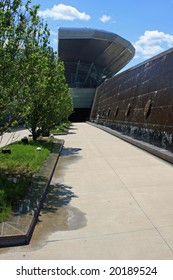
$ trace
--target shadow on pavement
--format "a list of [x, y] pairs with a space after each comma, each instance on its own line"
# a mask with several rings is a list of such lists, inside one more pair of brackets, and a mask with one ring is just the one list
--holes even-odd
[[63, 157], [70, 156], [78, 154], [78, 152], [82, 150], [81, 148], [71, 148], [73, 147], [66, 148], [64, 147], [61, 152], [60, 156]]
[[64, 184], [54, 184], [56, 185], [51, 185], [47, 194], [46, 199], [44, 203], [44, 207], [42, 211], [42, 213], [51, 212], [53, 213], [54, 212], [60, 207], [62, 207], [70, 203], [70, 202], [73, 198], [77, 198], [77, 196], [71, 191], [72, 187], [63, 185]]

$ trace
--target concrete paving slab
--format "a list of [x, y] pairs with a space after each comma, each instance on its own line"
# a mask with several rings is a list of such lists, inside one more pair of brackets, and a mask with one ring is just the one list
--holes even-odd
[[165, 240], [172, 250], [173, 250], [173, 226], [168, 226], [170, 227], [160, 227], [159, 230], [160, 233]]
[[[130, 232], [115, 234], [106, 235], [86, 236], [81, 239], [62, 240], [60, 245], [59, 252], [57, 252], [61, 259], [121, 259], [119, 260], [126, 259], [172, 259], [172, 254], [169, 248], [165, 246], [164, 242], [160, 236], [156, 231], [151, 229], [152, 230], [146, 230], [134, 232]], [[72, 256], [71, 248], [75, 251]], [[54, 240], [51, 241], [54, 243]], [[53, 244], [50, 245], [53, 246]]]
[[162, 187], [160, 186], [150, 186], [150, 189], [145, 187], [132, 189], [131, 192], [138, 203], [145, 213], [149, 218], [155, 226], [156, 227], [162, 227], [173, 226], [173, 216], [172, 205], [173, 193], [173, 189], [171, 185], [162, 185]]
[[14, 249], [13, 253], [11, 252], [6, 256], [6, 260], [7, 259], [30, 260], [37, 259], [50, 260], [54, 259], [61, 260], [73, 260], [71, 259], [80, 260], [123, 260], [123, 259], [127, 260], [131, 259], [132, 260], [152, 260], [156, 259], [161, 260], [172, 260], [172, 255], [171, 251], [169, 247], [165, 247], [165, 243], [158, 233], [154, 230], [150, 230], [146, 231], [142, 231], [126, 233], [123, 233], [115, 235], [85, 236], [81, 238], [75, 238], [63, 240], [57, 239], [53, 239], [46, 244], [41, 250], [41, 257], [39, 248], [33, 248], [34, 254], [28, 248], [24, 251], [18, 252]]
[[20, 141], [22, 137], [26, 136], [27, 137], [28, 137], [30, 133], [28, 129], [21, 129], [23, 128], [20, 129], [13, 133], [8, 133], [10, 132], [5, 133], [4, 135], [0, 137], [0, 147], [3, 147], [8, 144], [16, 141]]
[[132, 167], [124, 168], [119, 168], [117, 167], [115, 171], [124, 183], [124, 184], [128, 186], [133, 185], [138, 185], [143, 184], [147, 185], [160, 184], [161, 182], [165, 184], [169, 184], [173, 183], [173, 167], [171, 166], [167, 166], [167, 165], [163, 163], [162, 165], [154, 166], [148, 163], [148, 166], [144, 165], [143, 167], [141, 166]]
[[0, 249], [0, 259], [126, 259], [173, 259], [173, 202], [173, 178], [172, 165], [116, 137], [85, 123], [75, 123], [72, 127], [73, 134], [57, 137], [65, 139], [65, 145], [53, 177], [51, 189], [40, 217], [40, 221], [37, 226], [30, 244], [28, 246]]

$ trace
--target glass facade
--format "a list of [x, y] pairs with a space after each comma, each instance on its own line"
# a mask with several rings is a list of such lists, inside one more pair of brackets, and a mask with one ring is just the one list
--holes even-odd
[[65, 75], [68, 83], [70, 87], [85, 88], [95, 88], [99, 86], [106, 78], [110, 78], [127, 64], [131, 60], [135, 53], [134, 47], [126, 40], [116, 34], [109, 32], [86, 28], [59, 28], [58, 49], [58, 54], [60, 58], [65, 64]]

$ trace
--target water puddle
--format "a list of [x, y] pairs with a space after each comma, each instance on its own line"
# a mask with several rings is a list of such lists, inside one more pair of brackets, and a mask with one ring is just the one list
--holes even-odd
[[84, 213], [78, 209], [70, 205], [65, 205], [67, 206], [59, 207], [57, 208], [52, 211], [45, 213], [43, 208], [43, 210], [39, 218], [37, 225], [35, 229], [30, 243], [28, 246], [33, 249], [38, 249], [42, 247], [47, 244], [48, 239], [49, 235], [55, 232], [60, 231], [65, 231], [76, 230], [78, 229], [86, 226], [87, 221], [86, 217]]
[[32, 250], [37, 250], [41, 248], [46, 245], [48, 241], [48, 237], [53, 233], [57, 231], [65, 231], [76, 230], [80, 228], [85, 227], [87, 223], [86, 215], [81, 211], [70, 204], [71, 199], [76, 197], [72, 190], [71, 186], [66, 186], [62, 184], [54, 184], [50, 186], [49, 191], [46, 198], [36, 226], [35, 228], [29, 245], [21, 246], [18, 247], [0, 248], [0, 254], [4, 254], [10, 251], [15, 253], [16, 251], [25, 252]]
[[48, 237], [53, 233], [60, 231], [70, 231], [79, 229], [86, 226], [87, 222], [85, 213], [74, 207], [70, 204], [71, 200], [77, 198], [77, 197], [73, 191], [73, 188], [62, 183], [57, 183], [61, 178], [70, 164], [80, 159], [79, 153], [80, 149], [78, 148], [63, 148], [59, 161], [53, 176], [52, 181], [45, 199], [42, 210], [41, 210], [37, 224], [35, 228], [31, 239], [29, 245], [16, 247], [4, 248], [0, 248], [0, 254], [4, 254], [8, 252], [19, 252], [23, 253], [31, 250], [37, 250], [41, 248], [46, 245], [48, 241]]

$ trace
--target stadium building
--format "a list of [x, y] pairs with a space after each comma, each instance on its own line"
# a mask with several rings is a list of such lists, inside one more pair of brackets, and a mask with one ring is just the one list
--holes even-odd
[[71, 121], [84, 121], [89, 119], [91, 109], [96, 88], [106, 80], [114, 75], [126, 65], [133, 57], [135, 53], [135, 50], [131, 43], [118, 35], [110, 32], [86, 28], [59, 28], [58, 41], [58, 55], [65, 65], [65, 76], [70, 89], [70, 91], [73, 97], [74, 107], [74, 112], [71, 116]]

